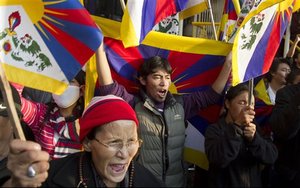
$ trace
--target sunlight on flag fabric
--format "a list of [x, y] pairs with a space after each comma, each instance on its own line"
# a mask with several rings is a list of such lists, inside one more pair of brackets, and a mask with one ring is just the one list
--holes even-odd
[[127, 7], [124, 12], [121, 25], [121, 38], [125, 47], [137, 46], [142, 42], [145, 37], [152, 29], [155, 25], [163, 19], [180, 11], [187, 10], [182, 13], [180, 17], [186, 17], [206, 9], [206, 5], [203, 0], [132, 0], [127, 2]]
[[183, 10], [179, 12], [179, 19], [181, 20], [195, 15], [209, 8], [208, 7], [206, 0], [189, 0], [186, 6]]
[[0, 14], [2, 21], [0, 24], [0, 59], [7, 77], [9, 81], [15, 82], [25, 86], [58, 94], [62, 93], [69, 83], [76, 75], [89, 58], [91, 57], [99, 46], [102, 40], [102, 35], [96, 24], [91, 18], [89, 14], [79, 1], [71, 0], [60, 1], [52, 0], [33, 0], [29, 1], [12, 0], [8, 1], [4, 0], [0, 0]]
[[225, 0], [224, 5], [223, 13], [219, 30], [219, 40], [222, 41], [227, 42], [229, 37], [230, 36], [232, 35], [234, 27], [235, 27], [237, 19], [237, 15], [239, 14], [240, 9], [240, 5], [238, 0]]
[[252, 78], [259, 76], [267, 72], [272, 62], [284, 33], [291, 18], [294, 2], [294, 0], [286, 0], [271, 6], [267, 8], [263, 9], [256, 14], [250, 12], [245, 18], [238, 31], [234, 41], [233, 52], [233, 65], [232, 69], [233, 75], [233, 85], [243, 82], [247, 81]]
[[295, 12], [299, 10], [300, 8], [300, 1], [298, 0], [299, 1], [295, 1], [295, 6], [294, 4], [293, 12]]

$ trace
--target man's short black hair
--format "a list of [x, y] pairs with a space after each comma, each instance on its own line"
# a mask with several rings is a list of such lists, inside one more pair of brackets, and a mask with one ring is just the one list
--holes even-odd
[[165, 58], [159, 56], [155, 56], [150, 58], [149, 58], [144, 61], [141, 65], [139, 69], [138, 76], [144, 78], [144, 79], [149, 75], [154, 73], [157, 69], [161, 69], [165, 70], [168, 74], [171, 74], [172, 73], [172, 69], [170, 64], [168, 60]]

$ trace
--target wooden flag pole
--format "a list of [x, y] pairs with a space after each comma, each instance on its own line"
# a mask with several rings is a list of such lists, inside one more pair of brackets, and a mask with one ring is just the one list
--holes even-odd
[[11, 88], [9, 83], [7, 79], [2, 66], [0, 62], [0, 87], [4, 101], [7, 107], [9, 118], [12, 126], [13, 126], [15, 138], [18, 138], [22, 140], [26, 140], [26, 139], [23, 132], [17, 113], [13, 99], [12, 94]]
[[253, 91], [254, 87], [253, 89], [254, 85], [253, 87], [254, 84], [254, 81], [252, 77], [249, 81], [249, 89], [248, 102], [249, 106], [251, 106], [252, 100]]
[[121, 7], [123, 11], [123, 13], [126, 7], [125, 1], [124, 0], [120, 0]]
[[214, 18], [212, 10], [212, 8], [210, 0], [207, 0], [208, 4], [208, 7], [210, 14], [213, 27], [214, 34], [215, 40], [218, 40], [216, 29]]

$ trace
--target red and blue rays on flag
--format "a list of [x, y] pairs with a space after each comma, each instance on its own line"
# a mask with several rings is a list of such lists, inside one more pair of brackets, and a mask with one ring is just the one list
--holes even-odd
[[127, 2], [127, 7], [124, 12], [121, 25], [121, 37], [125, 47], [136, 46], [144, 39], [148, 32], [152, 30], [153, 26], [154, 26], [159, 22], [165, 18], [178, 12], [185, 8], [189, 0], [132, 0]]
[[270, 137], [272, 136], [271, 132], [272, 132], [271, 126], [269, 123], [269, 119], [272, 112], [273, 106], [274, 106], [271, 101], [269, 96], [266, 91], [268, 91], [267, 90], [264, 78], [266, 76], [265, 75], [261, 76], [254, 79], [257, 80], [257, 83], [254, 89], [256, 91], [255, 106], [255, 119], [257, 123], [257, 125], [259, 125], [261, 129], [261, 133], [265, 136]]
[[184, 94], [193, 92], [199, 90], [203, 90], [210, 86], [218, 75], [225, 60], [225, 56], [208, 55], [200, 54], [194, 54], [161, 49], [141, 44], [137, 47], [124, 48], [124, 47], [121, 41], [105, 37], [104, 41], [106, 48], [107, 57], [109, 61], [114, 79], [126, 87], [131, 92], [135, 93], [137, 90], [137, 71], [141, 63], [146, 59], [157, 55], [168, 59], [173, 69], [172, 78], [173, 82], [170, 89], [172, 93]]
[[[273, 19], [269, 24], [264, 35], [257, 46], [254, 52], [254, 54], [263, 54], [263, 61], [261, 61], [261, 56], [255, 56], [257, 55], [252, 56], [250, 63], [249, 61], [249, 65], [247, 68], [246, 72], [251, 72], [251, 70], [258, 69], [259, 74], [257, 76], [261, 75], [267, 72], [268, 72], [269, 69], [275, 56], [281, 40], [283, 37], [285, 31], [291, 19], [293, 8], [292, 6], [291, 6], [281, 12], [280, 10], [275, 13]], [[245, 75], [245, 76], [244, 80], [248, 80], [253, 77], [250, 75]]]
[[246, 23], [241, 26], [235, 39], [233, 50], [233, 65], [232, 69], [233, 73], [233, 85], [250, 80], [252, 78], [262, 75], [268, 71], [275, 56], [281, 40], [287, 27], [289, 22], [290, 22], [294, 4], [296, 0], [287, 0], [280, 3], [275, 4], [270, 7], [263, 10], [257, 14], [250, 17]]
[[[44, 0], [45, 4], [45, 15], [51, 19], [43, 19], [40, 24], [35, 26], [39, 32], [47, 46], [52, 53], [56, 60], [60, 65], [60, 67], [69, 81], [72, 80], [82, 67], [95, 52], [101, 43], [102, 35], [95, 23], [91, 18], [88, 12], [79, 1], [73, 1], [69, 0], [58, 3], [51, 3], [51, 0]], [[50, 21], [54, 19], [57, 21]]]
[[[237, 15], [238, 13], [236, 9], [233, 1], [234, 1], [238, 4], [235, 6], [240, 6], [239, 3], [239, 1], [235, 0], [225, 0], [224, 4], [223, 15], [222, 17], [220, 31], [219, 36], [219, 40], [222, 41], [228, 41], [228, 35], [230, 35], [234, 27], [238, 17]], [[241, 7], [236, 7], [239, 8]]]
[[25, 1], [10, 1], [0, 0], [0, 10], [4, 19], [0, 23], [0, 51], [1, 61], [7, 77], [9, 81], [18, 83], [25, 86], [58, 94], [62, 93], [69, 83], [76, 75], [93, 54], [100, 45], [102, 40], [102, 34], [88, 12], [78, 0], [65, 0], [61, 1], [53, 0]]
[[272, 135], [271, 133], [272, 131], [271, 126], [269, 123], [269, 119], [271, 115], [274, 105], [267, 104], [262, 100], [260, 98], [256, 98], [255, 101], [255, 119], [257, 123], [260, 127], [263, 135], [266, 136], [270, 137]]

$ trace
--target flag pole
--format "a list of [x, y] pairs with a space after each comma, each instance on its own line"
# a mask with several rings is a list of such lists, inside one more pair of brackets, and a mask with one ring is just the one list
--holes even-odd
[[284, 48], [283, 57], [287, 57], [286, 56], [289, 50], [289, 43], [291, 35], [291, 23], [293, 18], [291, 14], [291, 21], [289, 22], [285, 32], [284, 43]]
[[250, 107], [252, 102], [253, 91], [254, 87], [253, 89], [254, 85], [254, 80], [252, 77], [249, 81], [249, 88], [248, 103]]
[[26, 140], [26, 139], [23, 132], [17, 113], [13, 99], [12, 94], [11, 88], [9, 83], [6, 77], [2, 66], [0, 62], [0, 86], [3, 98], [5, 103], [7, 107], [9, 117], [12, 127], [13, 125], [14, 134], [15, 138], [18, 138], [22, 140]]
[[215, 38], [215, 40], [218, 40], [217, 33], [216, 31], [214, 18], [213, 14], [210, 0], [207, 0], [208, 4], [208, 7], [210, 14], [213, 27], [214, 34]]
[[123, 13], [126, 7], [125, 1], [124, 0], [120, 0], [121, 7], [123, 11]]

